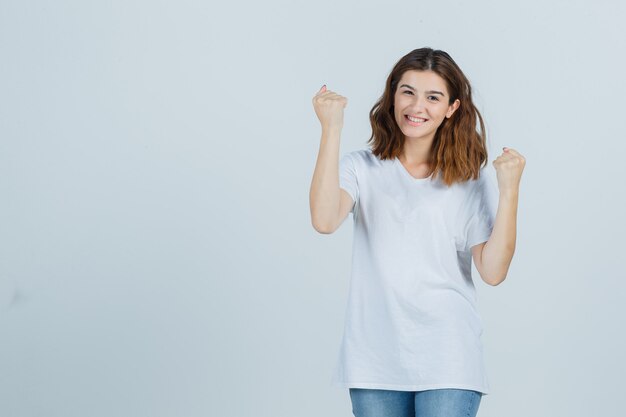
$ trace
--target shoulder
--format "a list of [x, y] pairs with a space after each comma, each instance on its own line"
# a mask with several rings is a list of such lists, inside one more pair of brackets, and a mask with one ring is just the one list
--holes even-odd
[[365, 161], [370, 159], [373, 155], [370, 149], [366, 148], [346, 152], [344, 155], [348, 156], [353, 159], [356, 160], [360, 160]]
[[492, 166], [488, 165], [480, 169], [480, 173], [479, 177], [475, 182], [475, 186], [480, 190], [484, 192], [492, 192], [497, 189], [497, 179], [496, 175], [495, 170]]
[[471, 179], [459, 184], [461, 188], [470, 193], [477, 192], [483, 189], [490, 187], [493, 183], [494, 179], [493, 177], [494, 173], [487, 166], [480, 168], [478, 178], [474, 179]]
[[383, 161], [373, 154], [372, 150], [369, 148], [364, 148], [351, 151], [346, 153], [346, 156], [348, 156], [353, 160], [355, 164], [365, 167], [374, 167], [380, 165], [388, 161]]
[[375, 165], [380, 162], [376, 156], [374, 156], [369, 148], [365, 148], [346, 152], [341, 159], [350, 160], [356, 169], [360, 168], [362, 169], [374, 166]]
[[471, 188], [468, 189], [468, 200], [482, 207], [489, 207], [493, 210], [497, 210], [499, 192], [497, 183], [497, 179], [495, 169], [491, 165], [480, 169], [480, 177], [471, 181]]
[[462, 206], [469, 210], [473, 210], [473, 207], [486, 199], [493, 199], [495, 194], [497, 196], [497, 186], [494, 177], [495, 173], [491, 172], [490, 167], [487, 166], [480, 169], [478, 178], [456, 183], [452, 187], [453, 191], [452, 192], [459, 201], [457, 202]]

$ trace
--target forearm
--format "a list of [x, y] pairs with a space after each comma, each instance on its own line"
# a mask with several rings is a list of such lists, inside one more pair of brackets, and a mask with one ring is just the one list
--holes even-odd
[[338, 167], [339, 157], [339, 149], [341, 129], [323, 129], [318, 156], [312, 180], [310, 191], [310, 207], [312, 223], [315, 229], [321, 232], [329, 232], [335, 225], [339, 210], [340, 200], [339, 173]]
[[516, 222], [518, 202], [518, 191], [512, 191], [510, 192], [501, 192], [499, 198], [499, 202], [493, 229], [490, 237], [484, 246], [481, 257], [484, 273], [491, 285], [498, 285], [505, 279], [514, 254], [516, 242]]

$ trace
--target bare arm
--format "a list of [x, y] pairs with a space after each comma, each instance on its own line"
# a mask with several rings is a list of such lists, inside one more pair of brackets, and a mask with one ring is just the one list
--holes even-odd
[[354, 202], [351, 196], [339, 186], [339, 148], [341, 129], [337, 128], [322, 129], [322, 134], [319, 151], [310, 189], [310, 205], [312, 225], [316, 231], [326, 234], [333, 233], [343, 222], [349, 213]]
[[339, 187], [339, 151], [340, 137], [343, 126], [343, 110], [347, 104], [347, 98], [329, 90], [323, 85], [313, 99], [313, 105], [322, 127], [322, 133], [318, 155], [310, 190], [310, 207], [312, 224], [316, 231], [327, 234], [332, 233], [338, 228], [347, 216], [352, 206], [353, 202], [349, 194]]
[[488, 241], [472, 247], [472, 253], [475, 265], [483, 281], [493, 286], [499, 285], [505, 279], [515, 251], [516, 241], [516, 224], [518, 200], [518, 193], [513, 192], [511, 193], [501, 193], [495, 222], [492, 233]]
[[505, 280], [510, 265], [515, 252], [517, 225], [517, 214], [520, 182], [526, 159], [515, 149], [505, 147], [503, 152], [493, 163], [498, 176], [499, 202], [494, 226], [490, 237], [486, 243], [472, 247], [472, 254], [477, 268], [483, 280], [493, 286], [498, 285]]

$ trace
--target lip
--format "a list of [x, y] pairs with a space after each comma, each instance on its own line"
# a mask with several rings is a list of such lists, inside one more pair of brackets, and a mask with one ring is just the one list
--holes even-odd
[[[429, 120], [424, 118], [424, 122], [419, 123], [413, 122], [410, 120], [408, 118], [409, 115], [405, 115], [404, 117], [408, 124], [412, 126], [420, 126], [422, 125]], [[416, 116], [412, 116], [410, 117], [414, 117]], [[418, 117], [421, 118], [423, 117]]]

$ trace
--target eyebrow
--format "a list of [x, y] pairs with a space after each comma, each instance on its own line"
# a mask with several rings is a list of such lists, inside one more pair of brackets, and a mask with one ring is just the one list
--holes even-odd
[[[440, 95], [445, 97], [445, 96], [442, 92], [434, 90], [430, 90], [425, 92], [425, 93], [430, 94], [440, 94]], [[406, 84], [403, 84], [399, 87], [406, 87], [410, 89], [411, 90], [416, 91], [415, 88], [412, 87]]]

